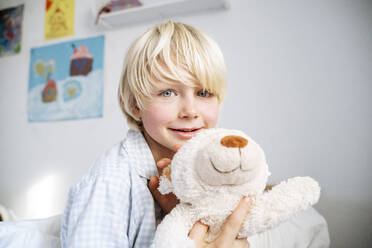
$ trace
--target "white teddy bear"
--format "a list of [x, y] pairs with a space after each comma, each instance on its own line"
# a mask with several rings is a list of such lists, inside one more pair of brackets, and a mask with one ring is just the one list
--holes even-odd
[[240, 231], [238, 237], [243, 238], [262, 232], [290, 218], [294, 213], [304, 210], [318, 201], [320, 194], [320, 188], [317, 182], [309, 177], [298, 177], [292, 178], [275, 186], [269, 191], [264, 191], [269, 174], [264, 152], [256, 142], [239, 130], [210, 129], [202, 131], [186, 143], [175, 155], [171, 164], [170, 177], [161, 175], [159, 189], [162, 194], [173, 192], [181, 202], [163, 219], [157, 228], [152, 246], [157, 248], [190, 247], [196, 247], [192, 239], [188, 238], [188, 234], [195, 222], [199, 220], [209, 226], [206, 239], [209, 243], [217, 237], [226, 219], [233, 211], [243, 196], [249, 196], [253, 199], [253, 203]]

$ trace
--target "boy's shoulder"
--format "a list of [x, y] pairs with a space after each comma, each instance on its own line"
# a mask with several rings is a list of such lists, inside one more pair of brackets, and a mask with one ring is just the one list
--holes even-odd
[[133, 130], [129, 130], [125, 138], [121, 141], [105, 151], [101, 155], [94, 163], [90, 168], [88, 174], [93, 176], [97, 174], [99, 175], [109, 173], [111, 170], [116, 172], [121, 171], [126, 172], [132, 169], [135, 162], [136, 158], [132, 156], [132, 150], [138, 150], [138, 148], [141, 144], [141, 139], [142, 135], [140, 132]]
[[128, 155], [123, 146], [123, 142], [126, 140], [124, 138], [124, 140], [120, 142], [116, 144], [112, 147], [101, 154], [100, 156], [89, 169], [89, 174], [94, 174], [98, 173], [99, 174], [103, 173], [112, 169], [117, 170], [123, 169], [127, 169], [128, 157]]
[[[123, 141], [122, 141], [104, 152], [93, 164], [85, 174], [72, 186], [71, 191], [78, 191], [84, 187], [89, 187], [89, 185], [94, 185], [98, 181], [102, 181], [113, 182], [117, 178], [125, 179], [129, 176], [130, 172], [130, 163], [127, 158], [128, 157], [122, 145]], [[122, 181], [127, 181], [126, 179]]]
[[153, 160], [151, 153], [141, 132], [133, 130], [129, 130], [126, 136], [123, 140], [104, 152], [94, 163], [89, 169], [87, 173], [72, 187], [76, 190], [82, 187], [93, 184], [98, 180], [102, 180], [108, 183], [115, 181], [120, 181], [128, 184], [131, 181], [127, 179], [137, 174], [142, 175], [141, 171], [144, 167], [146, 168]]

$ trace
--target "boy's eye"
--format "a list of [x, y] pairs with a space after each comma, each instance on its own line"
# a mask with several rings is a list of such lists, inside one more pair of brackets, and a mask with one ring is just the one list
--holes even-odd
[[202, 91], [198, 91], [197, 95], [201, 97], [208, 97], [213, 95], [208, 91], [206, 90], [200, 90]]
[[161, 92], [161, 96], [168, 97], [174, 96], [175, 95], [174, 91], [170, 90], [166, 90], [166, 91]]

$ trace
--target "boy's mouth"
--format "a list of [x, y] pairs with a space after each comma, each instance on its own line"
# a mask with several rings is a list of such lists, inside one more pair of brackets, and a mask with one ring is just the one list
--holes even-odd
[[169, 128], [173, 133], [177, 134], [177, 136], [183, 139], [189, 139], [191, 138], [202, 129], [200, 128], [179, 128], [181, 129], [175, 128]]
[[173, 131], [188, 132], [193, 132], [197, 130], [199, 130], [202, 128], [182, 128], [182, 129], [168, 128]]

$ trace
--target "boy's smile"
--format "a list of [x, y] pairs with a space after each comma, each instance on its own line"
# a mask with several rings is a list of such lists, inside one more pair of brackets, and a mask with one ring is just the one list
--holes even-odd
[[192, 138], [195, 134], [199, 132], [202, 128], [179, 128], [181, 129], [175, 128], [169, 128], [169, 130], [170, 130], [176, 134], [182, 139], [183, 139], [187, 140]]
[[215, 127], [218, 118], [219, 104], [217, 97], [205, 90], [195, 83], [188, 85], [179, 82], [177, 83], [159, 83], [157, 88], [154, 90], [152, 98], [143, 109], [139, 110], [138, 114], [142, 121], [144, 129], [144, 135], [156, 161], [164, 157], [172, 158], [174, 154], [174, 147], [177, 145], [182, 145], [189, 139], [190, 139], [202, 129]]

